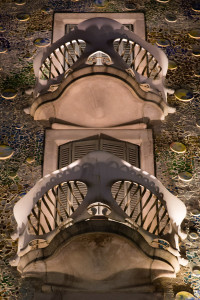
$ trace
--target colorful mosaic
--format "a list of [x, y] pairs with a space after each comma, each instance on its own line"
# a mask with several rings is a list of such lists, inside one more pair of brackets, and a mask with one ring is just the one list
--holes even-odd
[[[15, 228], [15, 222], [12, 212], [13, 205], [32, 187], [41, 176], [44, 140], [44, 125], [34, 121], [30, 115], [25, 114], [23, 110], [32, 104], [32, 96], [25, 94], [25, 90], [34, 86], [35, 82], [32, 61], [40, 49], [35, 41], [51, 41], [53, 12], [128, 12], [143, 11], [145, 14], [147, 30], [147, 39], [150, 43], [158, 45], [166, 54], [170, 61], [166, 81], [166, 85], [175, 91], [184, 89], [192, 93], [192, 101], [180, 101], [176, 94], [168, 95], [168, 104], [176, 109], [176, 113], [170, 114], [158, 125], [154, 127], [156, 170], [156, 175], [169, 190], [176, 195], [186, 204], [188, 210], [187, 219], [189, 224], [185, 227], [188, 232], [188, 236], [181, 246], [183, 253], [189, 261], [188, 267], [182, 268], [176, 279], [167, 281], [174, 297], [180, 292], [189, 293], [200, 300], [199, 259], [200, 210], [199, 195], [200, 167], [200, 107], [199, 72], [200, 68], [199, 55], [199, 30], [197, 26], [199, 19], [199, 1], [172, 0], [168, 1], [161, 0], [117, 1], [97, 1], [91, 0], [81, 1], [47, 0], [26, 1], [20, 0], [4, 0], [0, 10], [1, 21], [0, 28], [0, 120], [1, 125], [0, 138], [1, 144], [12, 149], [11, 156], [0, 160], [1, 170], [0, 187], [1, 191], [0, 206], [0, 255], [1, 281], [0, 299], [33, 299], [32, 283], [23, 280], [17, 271], [9, 265], [9, 259], [15, 255], [17, 243], [11, 240], [11, 234]], [[185, 145], [186, 149], [183, 153], [178, 153], [171, 150], [170, 146], [174, 141]], [[187, 176], [188, 180], [182, 180]], [[163, 247], [162, 243], [158, 246]]]

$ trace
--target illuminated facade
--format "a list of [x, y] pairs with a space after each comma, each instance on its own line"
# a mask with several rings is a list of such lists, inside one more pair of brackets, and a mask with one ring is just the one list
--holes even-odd
[[[57, 299], [58, 292], [63, 296], [73, 297], [78, 292], [88, 299], [92, 299], [99, 293], [104, 293], [105, 297], [114, 297], [128, 299], [135, 297], [143, 299], [157, 298], [161, 299], [165, 296], [156, 290], [154, 283], [157, 279], [165, 277], [175, 277], [180, 268], [179, 264], [186, 265], [187, 261], [180, 255], [179, 242], [186, 237], [180, 226], [186, 215], [186, 208], [183, 202], [168, 191], [153, 175], [154, 161], [152, 132], [146, 124], [164, 119], [167, 114], [176, 111], [167, 104], [167, 92], [164, 83], [168, 63], [166, 55], [157, 47], [149, 44], [124, 25], [114, 20], [115, 14], [111, 14], [112, 18], [84, 16], [88, 18], [36, 56], [34, 66], [36, 76], [35, 99], [29, 111], [35, 120], [48, 121], [52, 129], [47, 130], [44, 158], [44, 177], [14, 206], [14, 214], [18, 227], [12, 238], [18, 238], [18, 252], [11, 264], [17, 267], [24, 277], [33, 277], [41, 279], [42, 296], [36, 295], [42, 299]], [[125, 14], [120, 17], [125, 18], [128, 26], [134, 30], [145, 17], [141, 14]], [[55, 33], [57, 24], [65, 19], [64, 29], [71, 24], [65, 15], [56, 14], [54, 20]]]
[[[1, 54], [1, 90], [2, 134], [0, 147], [2, 200], [0, 204], [2, 233], [1, 246], [2, 290], [0, 295], [5, 299], [59, 299], [98, 299], [103, 296], [107, 299], [173, 299], [190, 292], [199, 298], [199, 263], [198, 259], [199, 227], [198, 193], [199, 171], [199, 92], [198, 88], [199, 72], [198, 32], [195, 28], [199, 16], [198, 3], [175, 1], [139, 1], [135, 4], [129, 1], [114, 3], [109, 2], [92, 4], [88, 8], [86, 2], [47, 1], [47, 7], [42, 7], [44, 3], [19, 1], [12, 3], [6, 0], [0, 31]], [[33, 57], [34, 77], [31, 61]]]

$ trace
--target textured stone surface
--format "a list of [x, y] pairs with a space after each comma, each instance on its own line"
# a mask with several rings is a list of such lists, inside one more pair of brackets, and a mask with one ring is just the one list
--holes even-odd
[[[10, 235], [15, 227], [15, 223], [12, 214], [12, 208], [15, 202], [29, 190], [41, 176], [41, 170], [43, 150], [44, 129], [42, 125], [24, 113], [23, 109], [32, 103], [31, 95], [25, 95], [25, 89], [32, 87], [34, 83], [34, 79], [31, 56], [36, 54], [40, 50], [33, 43], [36, 38], [51, 38], [52, 21], [53, 11], [76, 12], [114, 12], [141, 11], [145, 13], [147, 30], [147, 40], [155, 44], [158, 39], [166, 39], [170, 41], [170, 45], [163, 48], [169, 59], [174, 61], [177, 65], [176, 70], [169, 70], [166, 82], [167, 86], [174, 89], [179, 89], [183, 88], [192, 90], [194, 98], [190, 103], [179, 102], [174, 95], [168, 97], [169, 104], [177, 109], [176, 114], [168, 115], [162, 123], [154, 126], [155, 152], [157, 176], [167, 188], [184, 202], [188, 209], [188, 227], [194, 226], [199, 234], [200, 226], [200, 216], [191, 216], [191, 210], [199, 208], [200, 151], [199, 128], [196, 123], [200, 116], [199, 109], [199, 77], [195, 76], [199, 67], [199, 57], [192, 54], [192, 49], [199, 44], [199, 40], [190, 37], [188, 32], [198, 25], [200, 14], [192, 9], [192, 0], [172, 0], [167, 3], [161, 3], [154, 0], [138, 0], [132, 7], [129, 1], [109, 1], [107, 6], [98, 8], [92, 0], [74, 2], [61, 0], [43, 0], [28, 1], [23, 5], [17, 5], [11, 0], [0, 0], [0, 10], [1, 24], [6, 30], [0, 33], [0, 48], [6, 48], [6, 53], [0, 53], [0, 90], [11, 88], [18, 90], [17, 96], [13, 99], [0, 98], [0, 108], [1, 144], [6, 144], [14, 148], [14, 155], [9, 159], [1, 162], [1, 172], [0, 187], [1, 191], [0, 208], [0, 247], [1, 287], [0, 296], [4, 299], [32, 299], [33, 295], [30, 283], [22, 280], [15, 269], [10, 267], [8, 262], [10, 257], [16, 252], [16, 243], [11, 240]], [[182, 251], [186, 253], [190, 262], [188, 267], [182, 268], [176, 279], [164, 280], [163, 284], [170, 297], [181, 290], [193, 291], [195, 297], [200, 298], [199, 278], [192, 275], [191, 270], [191, 265], [200, 263], [198, 250], [199, 240], [192, 241], [188, 238], [182, 245]], [[175, 141], [182, 142], [188, 150], [182, 154], [171, 152], [169, 145]], [[185, 183], [179, 179], [178, 174], [185, 171], [192, 172], [193, 180]], [[20, 13], [30, 13], [30, 19], [25, 22], [18, 21], [16, 16]], [[177, 22], [167, 22], [165, 18], [169, 13], [176, 16]], [[27, 161], [27, 157], [34, 157], [35, 161], [31, 165]], [[45, 4], [50, 10], [44, 9]]]

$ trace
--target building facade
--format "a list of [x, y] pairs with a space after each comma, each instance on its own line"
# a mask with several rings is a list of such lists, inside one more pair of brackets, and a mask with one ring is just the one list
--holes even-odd
[[[198, 298], [199, 293], [198, 280], [199, 271], [198, 250], [198, 220], [199, 216], [197, 195], [198, 185], [199, 152], [198, 111], [198, 46], [199, 30], [193, 27], [199, 15], [197, 3], [161, 3], [157, 1], [118, 3], [122, 10], [117, 14], [116, 2], [111, 10], [111, 2], [92, 3], [87, 9], [87, 3], [71, 3], [71, 13], [67, 11], [67, 3], [51, 3], [41, 11], [43, 18], [34, 23], [27, 11], [28, 3], [15, 2], [15, 10], [20, 10], [16, 17], [20, 29], [22, 23], [27, 32], [27, 52], [22, 55], [26, 63], [27, 79], [31, 79], [30, 44], [35, 34], [34, 27], [47, 22], [48, 29], [52, 31], [52, 43], [48, 37], [49, 31], [43, 37], [34, 39], [33, 43], [40, 51], [32, 51], [35, 83], [29, 82], [21, 75], [6, 75], [6, 66], [2, 62], [2, 104], [8, 116], [14, 108], [16, 118], [9, 129], [2, 130], [3, 140], [1, 147], [2, 175], [2, 188], [7, 200], [3, 200], [2, 227], [6, 231], [2, 244], [12, 251], [3, 251], [2, 265], [6, 267], [2, 274], [3, 298], [35, 299], [96, 298], [104, 296], [108, 299], [179, 299], [179, 297]], [[11, 64], [12, 45], [6, 38], [6, 26], [2, 24], [2, 57]], [[15, 244], [8, 236], [9, 229], [4, 218], [6, 211], [12, 220], [13, 238], [18, 246], [17, 255], [11, 258]], [[187, 20], [188, 27], [180, 38], [178, 34], [184, 15]], [[15, 133], [13, 142], [4, 134], [8, 131]], [[155, 21], [163, 11], [165, 15], [158, 25]], [[20, 291], [15, 290], [17, 280], [21, 285]], [[191, 86], [185, 83], [185, 78], [190, 78]], [[32, 139], [30, 147], [25, 142]], [[21, 275], [25, 281], [16, 272], [16, 266]], [[181, 40], [181, 45], [176, 44], [177, 39]], [[177, 16], [171, 12], [176, 8]], [[14, 204], [14, 217], [11, 209]], [[66, 10], [61, 12], [62, 4]], [[189, 64], [193, 70], [186, 69]], [[24, 154], [27, 158], [21, 162]], [[34, 280], [34, 289], [30, 286]]]

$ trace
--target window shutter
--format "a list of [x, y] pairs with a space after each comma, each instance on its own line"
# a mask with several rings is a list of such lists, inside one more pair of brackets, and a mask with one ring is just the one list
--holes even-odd
[[[72, 59], [76, 60], [76, 56], [74, 52], [74, 48], [71, 45], [68, 45], [68, 49], [69, 55], [66, 51], [66, 58], [69, 62], [71, 66], [73, 63], [73, 61], [74, 60]], [[78, 25], [75, 24], [67, 24], [65, 28], [65, 33], [67, 34], [76, 26]], [[79, 54], [77, 55], [81, 55], [81, 51], [77, 43], [75, 43], [74, 47], [75, 47], [75, 51]], [[80, 46], [82, 50], [83, 52], [86, 46], [85, 42], [80, 42]], [[67, 65], [65, 66], [66, 70], [68, 68]], [[74, 59], [71, 58], [74, 57], [72, 58]]]
[[98, 138], [97, 138], [90, 140], [76, 141], [72, 143], [72, 161], [74, 161], [81, 158], [87, 154], [93, 151], [96, 151], [100, 148], [98, 147], [99, 143]]
[[[59, 147], [59, 168], [61, 168], [65, 167], [71, 163], [72, 159], [72, 154], [71, 156], [72, 150], [72, 145], [71, 143], [67, 143], [62, 145]], [[67, 199], [69, 199], [70, 195], [69, 189], [67, 185], [68, 184], [63, 184], [62, 187], [62, 191], [58, 190], [58, 196], [60, 199], [60, 201], [62, 204], [63, 205], [57, 208], [60, 210], [61, 215], [64, 220], [66, 219], [65, 210], [66, 209], [69, 214], [70, 210], [69, 205]]]
[[[72, 161], [74, 161], [81, 158], [87, 154], [93, 151], [97, 151], [98, 149], [98, 145], [99, 143], [97, 135], [96, 137], [92, 137], [94, 138], [90, 140], [76, 141], [72, 143]], [[80, 182], [77, 185], [84, 196], [86, 196], [87, 192], [87, 188], [86, 185]], [[82, 202], [82, 199], [77, 189], [75, 187], [74, 189], [74, 184], [72, 184], [74, 194], [80, 203]], [[75, 209], [78, 207], [77, 203], [74, 197], [73, 198], [73, 205]]]
[[[76, 160], [81, 158], [90, 152], [100, 150], [105, 151], [114, 155], [128, 162], [134, 166], [139, 167], [139, 146], [127, 142], [121, 141], [105, 135], [101, 134], [96, 136], [88, 137], [87, 139], [71, 142], [60, 146], [59, 151], [59, 168], [64, 167], [68, 165], [72, 162]], [[71, 213], [69, 205], [66, 198], [68, 198], [73, 204], [74, 209], [76, 209], [78, 205], [74, 197], [71, 193], [66, 183], [62, 187], [64, 192], [59, 192], [60, 199], [63, 205], [69, 213]], [[126, 203], [130, 201], [130, 204], [126, 212], [129, 215], [136, 204], [140, 196], [140, 192], [135, 193], [137, 187], [133, 186], [122, 205], [123, 210], [126, 204]], [[119, 205], [122, 199], [123, 199], [130, 184], [129, 182], [124, 182], [120, 189], [116, 200]], [[75, 188], [74, 183], [70, 183], [74, 194], [80, 203], [83, 201], [77, 189]], [[78, 183], [78, 186], [83, 195], [85, 196], [87, 192], [87, 188], [83, 183]], [[112, 190], [113, 197], [118, 191], [121, 183], [122, 182], [118, 182], [113, 185]], [[135, 219], [139, 213], [140, 209], [139, 204], [136, 209], [132, 218]], [[63, 218], [66, 219], [64, 209], [60, 208]]]
[[[139, 146], [129, 143], [126, 142], [109, 139], [109, 137], [105, 138], [105, 137], [100, 139], [100, 150], [102, 150], [111, 153], [124, 160], [128, 162], [132, 165], [138, 167], [139, 167]], [[138, 187], [134, 186], [126, 197], [121, 207], [123, 210], [124, 208], [126, 203], [130, 201], [130, 204], [127, 210], [127, 214], [130, 214], [133, 208], [136, 204], [139, 198], [139, 193], [138, 191], [135, 195], [134, 193]], [[117, 203], [119, 204], [126, 194], [126, 192], [130, 184], [131, 183], [125, 182], [124, 183], [121, 187], [117, 197]], [[121, 182], [118, 182], [113, 185], [112, 190], [112, 195], [116, 195], [119, 189], [120, 183]], [[134, 211], [133, 218], [134, 219], [136, 218], [139, 212], [139, 206], [137, 206]], [[131, 202], [130, 200], [131, 197]]]
[[[125, 195], [125, 192], [127, 187], [127, 183], [125, 181], [122, 185], [122, 182], [120, 181], [116, 182], [115, 182], [112, 187], [111, 190], [113, 198], [116, 198], [116, 203], [117, 201], [118, 205], [120, 204]], [[127, 199], [125, 199], [122, 204], [121, 207], [124, 211], [125, 205], [127, 203]]]
[[[139, 161], [139, 146], [134, 144], [128, 143], [127, 141], [126, 146], [126, 154], [127, 158], [126, 160], [133, 166], [138, 167], [140, 166]], [[131, 197], [130, 206], [127, 212], [130, 214], [134, 207], [135, 207], [135, 209], [132, 218], [135, 220], [140, 210], [140, 208], [139, 203], [136, 207], [135, 206], [138, 201], [139, 199], [140, 194], [139, 190], [136, 194], [135, 191], [137, 190], [137, 186], [135, 185], [134, 185], [131, 190], [129, 194], [130, 199]]]
[[128, 143], [126, 143], [126, 158], [125, 160], [129, 162], [132, 165], [136, 167], [139, 167], [140, 166], [139, 159], [139, 146], [134, 144]]
[[72, 145], [71, 143], [67, 143], [62, 145], [59, 147], [59, 160], [58, 167], [61, 168], [62, 168], [68, 165], [72, 162], [72, 158], [71, 154], [72, 150]]
[[75, 24], [67, 24], [65, 27], [65, 33], [67, 34], [77, 25]]
[[109, 139], [101, 138], [100, 141], [100, 150], [105, 151], [114, 155], [124, 160], [126, 159], [126, 155], [125, 142]]

